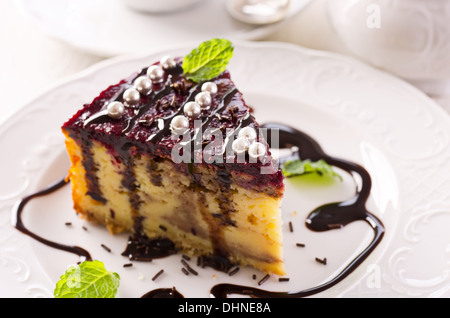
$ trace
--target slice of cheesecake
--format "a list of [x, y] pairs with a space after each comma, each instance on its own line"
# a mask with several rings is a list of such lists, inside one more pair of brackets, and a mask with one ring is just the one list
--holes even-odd
[[72, 164], [69, 173], [75, 210], [82, 218], [104, 224], [111, 233], [128, 232], [145, 238], [170, 240], [177, 250], [190, 255], [221, 259], [231, 264], [248, 265], [267, 273], [284, 274], [282, 250], [281, 212], [280, 207], [284, 188], [283, 177], [270, 154], [268, 145], [259, 131], [259, 126], [227, 71], [207, 81], [195, 82], [184, 76], [181, 58], [166, 58], [107, 88], [63, 125], [62, 130], [66, 137], [66, 146]]

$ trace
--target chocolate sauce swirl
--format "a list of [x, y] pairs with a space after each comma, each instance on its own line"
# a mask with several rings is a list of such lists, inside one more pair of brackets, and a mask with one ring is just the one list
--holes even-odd
[[237, 294], [265, 298], [295, 298], [311, 296], [331, 288], [343, 280], [365, 260], [382, 240], [385, 230], [381, 221], [374, 215], [366, 209], [366, 205], [372, 185], [369, 173], [361, 165], [330, 156], [324, 152], [319, 144], [310, 136], [289, 126], [275, 123], [269, 123], [261, 126], [268, 129], [268, 140], [270, 144], [272, 131], [277, 130], [279, 134], [281, 148], [298, 147], [297, 156], [303, 160], [309, 159], [315, 161], [322, 159], [332, 166], [338, 167], [353, 175], [358, 174], [362, 182], [357, 188], [355, 196], [349, 200], [341, 202], [322, 205], [311, 212], [305, 222], [306, 227], [314, 231], [326, 231], [344, 226], [355, 221], [363, 220], [373, 229], [374, 237], [367, 247], [336, 276], [326, 283], [304, 290], [296, 291], [276, 292], [245, 286], [226, 284], [215, 285], [210, 291], [211, 297], [224, 298], [231, 294]]
[[184, 297], [181, 293], [177, 291], [175, 287], [171, 288], [163, 288], [157, 289], [150, 291], [142, 296], [140, 297], [143, 298], [184, 298]]
[[66, 178], [65, 178], [57, 182], [44, 189], [27, 196], [21, 199], [17, 207], [15, 228], [25, 234], [42, 243], [46, 245], [54, 248], [72, 253], [84, 258], [86, 260], [90, 261], [92, 260], [91, 256], [88, 251], [80, 247], [76, 246], [66, 245], [46, 239], [36, 234], [27, 228], [23, 223], [22, 216], [25, 206], [33, 199], [47, 195], [52, 193], [65, 186], [68, 182]]

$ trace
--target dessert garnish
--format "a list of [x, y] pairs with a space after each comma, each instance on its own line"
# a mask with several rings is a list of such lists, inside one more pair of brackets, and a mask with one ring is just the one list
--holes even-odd
[[119, 274], [107, 270], [102, 262], [97, 260], [85, 261], [77, 265], [73, 265], [67, 268], [65, 272], [57, 283], [54, 292], [54, 298], [115, 298], [120, 284], [120, 278]]
[[314, 173], [320, 176], [325, 177], [329, 176], [330, 177], [336, 178], [342, 181], [342, 176], [335, 171], [332, 166], [328, 164], [325, 160], [321, 159], [317, 161], [312, 161], [308, 159], [304, 160], [297, 159], [285, 162], [282, 167], [282, 171], [284, 176], [288, 178], [298, 176]]
[[[182, 65], [185, 77], [198, 83], [209, 80], [218, 76], [225, 71], [228, 64], [233, 55], [234, 49], [233, 43], [225, 39], [211, 39], [213, 40], [206, 41], [200, 44], [199, 47], [194, 49], [184, 57]], [[207, 84], [201, 88], [212, 93], [218, 89], [213, 86], [214, 84]], [[213, 87], [212, 90], [209, 86]]]

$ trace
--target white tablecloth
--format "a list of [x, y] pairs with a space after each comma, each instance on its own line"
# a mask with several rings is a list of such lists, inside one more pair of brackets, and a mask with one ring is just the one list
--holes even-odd
[[[0, 104], [0, 123], [29, 100], [57, 83], [61, 80], [86, 68], [104, 59], [103, 58], [85, 53], [57, 40], [53, 39], [42, 33], [30, 22], [17, 11], [12, 1], [0, 1], [0, 25], [2, 26], [0, 34], [1, 55], [0, 64], [0, 82], [2, 102]], [[333, 34], [333, 31], [326, 17], [324, 10], [324, 0], [313, 0], [310, 5], [306, 8], [292, 20], [287, 23], [279, 30], [263, 40], [270, 40], [290, 42], [313, 49], [326, 50], [347, 54], [346, 49]], [[450, 97], [440, 97], [435, 99], [450, 115]]]

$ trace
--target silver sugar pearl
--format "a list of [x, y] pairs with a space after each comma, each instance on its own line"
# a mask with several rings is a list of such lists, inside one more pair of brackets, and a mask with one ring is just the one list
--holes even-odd
[[248, 140], [244, 138], [238, 138], [233, 141], [232, 146], [233, 151], [237, 154], [245, 153], [249, 148], [250, 144]]
[[249, 156], [252, 158], [256, 159], [260, 158], [266, 154], [266, 146], [264, 146], [264, 144], [257, 142], [255, 142], [251, 144], [248, 150]]
[[139, 102], [140, 98], [140, 94], [138, 90], [134, 88], [130, 88], [126, 90], [125, 91], [123, 94], [123, 98], [125, 102], [129, 105], [133, 105]]
[[187, 130], [189, 129], [189, 119], [182, 115], [178, 115], [173, 118], [170, 125], [170, 130], [171, 128], [172, 133], [177, 134], [182, 134]]
[[176, 63], [175, 59], [171, 56], [164, 56], [160, 61], [160, 65], [161, 65], [163, 69], [172, 69], [176, 67]]
[[161, 118], [160, 118], [156, 121], [158, 121], [157, 125], [159, 130], [163, 130], [164, 128], [164, 120]]
[[251, 143], [256, 140], [257, 136], [256, 130], [254, 128], [250, 127], [245, 127], [241, 129], [240, 130], [238, 136], [238, 137], [247, 139], [250, 143]]
[[141, 94], [145, 95], [149, 93], [151, 91], [152, 87], [152, 80], [147, 76], [141, 76], [136, 79], [135, 80], [133, 84], [134, 88]]
[[206, 92], [201, 92], [197, 94], [195, 98], [195, 102], [200, 105], [201, 108], [207, 108], [211, 105], [212, 101], [212, 97], [211, 97], [210, 93]]
[[201, 112], [201, 107], [198, 103], [194, 102], [189, 102], [185, 104], [183, 110], [185, 115], [191, 118], [196, 118], [200, 116]]
[[204, 93], [205, 92], [212, 94], [212, 95], [217, 93], [218, 92], [218, 88], [216, 84], [213, 82], [206, 82], [202, 85], [201, 89]]
[[125, 109], [124, 105], [120, 102], [115, 101], [108, 104], [107, 108], [107, 112], [108, 116], [114, 119], [118, 119], [122, 117], [124, 113]]
[[155, 83], [159, 83], [163, 81], [164, 79], [164, 75], [165, 73], [163, 69], [160, 65], [153, 65], [147, 68], [147, 76]]

